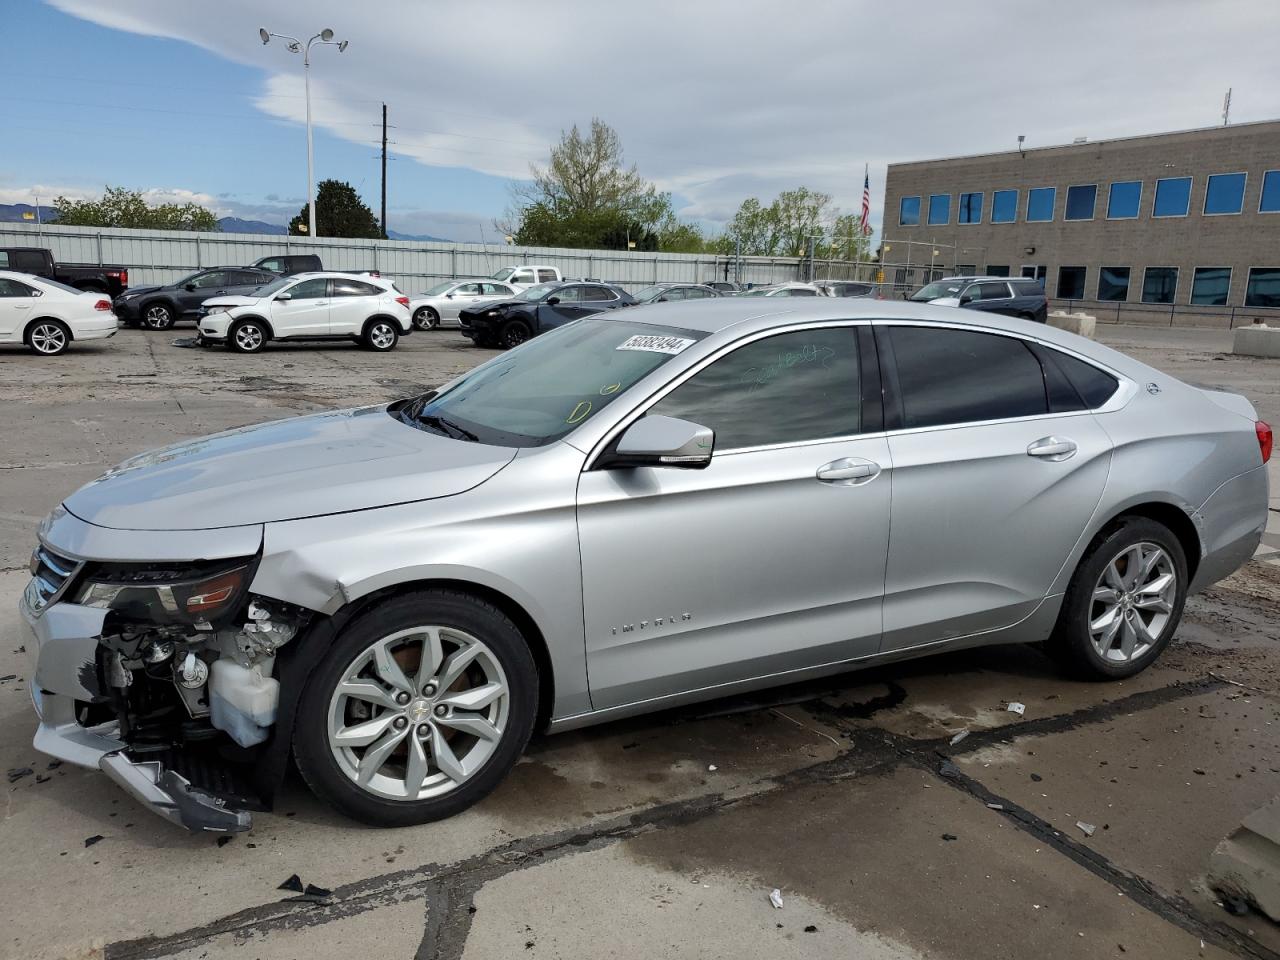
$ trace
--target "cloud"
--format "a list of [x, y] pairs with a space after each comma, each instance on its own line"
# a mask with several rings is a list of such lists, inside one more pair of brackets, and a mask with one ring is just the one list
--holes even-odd
[[1280, 82], [1280, 61], [1270, 46], [1280, 27], [1280, 5], [1271, 0], [1235, 0], [1206, 7], [1195, 0], [1118, 4], [1110, 0], [1074, 0], [1066, 14], [1061, 4], [987, 0], [978, 18], [969, 4], [926, 4], [908, 18], [867, 0], [818, 0], [784, 9], [774, 0], [738, 0], [729, 13], [721, 4], [650, 0], [641, 6], [585, 0], [545, 0], [535, 9], [514, 0], [488, 0], [481, 9], [471, 0], [382, 0], [376, 10], [344, 0], [221, 0], [215, 5], [158, 0], [51, 0], [69, 13], [118, 29], [182, 40], [267, 72], [257, 107], [283, 123], [303, 122], [301, 59], [276, 40], [264, 48], [256, 38], [259, 25], [285, 33], [328, 25], [351, 44], [344, 54], [329, 46], [311, 49], [315, 124], [352, 142], [374, 143], [381, 102], [390, 106], [393, 151], [430, 167], [464, 167], [502, 177], [522, 178], [564, 128], [599, 116], [615, 127], [642, 173], [683, 198], [685, 215], [722, 222], [748, 194], [766, 199], [800, 184], [831, 193], [846, 212], [859, 207], [864, 164], [869, 164], [877, 209], [888, 162], [1013, 149], [1019, 133], [1033, 146], [1215, 124], [1225, 87], [1234, 85], [1233, 118], [1269, 119]]

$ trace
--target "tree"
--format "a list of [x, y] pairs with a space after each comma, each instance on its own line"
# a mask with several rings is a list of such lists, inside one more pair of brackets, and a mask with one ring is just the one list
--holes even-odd
[[817, 247], [821, 245], [820, 237], [828, 232], [834, 216], [830, 195], [801, 187], [781, 192], [767, 208], [756, 198], [747, 198], [741, 205], [724, 233], [717, 241], [718, 252], [731, 254], [740, 246], [742, 255], [799, 257], [809, 255], [811, 237]]
[[[328, 237], [381, 239], [385, 238], [380, 226], [372, 211], [359, 197], [354, 187], [346, 182], [330, 179], [318, 183], [316, 198], [316, 231], [318, 235]], [[288, 232], [292, 235], [307, 235], [309, 224], [309, 209], [305, 204], [300, 211], [289, 223]]]
[[121, 227], [144, 229], [215, 231], [219, 230], [217, 218], [212, 212], [196, 203], [147, 205], [141, 192], [107, 186], [102, 198], [97, 200], [71, 200], [60, 195], [55, 202], [58, 224], [73, 226]]
[[855, 214], [843, 214], [834, 219], [829, 236], [818, 247], [818, 257], [822, 259], [856, 261], [869, 261], [871, 252], [869, 237], [863, 233], [860, 215]]

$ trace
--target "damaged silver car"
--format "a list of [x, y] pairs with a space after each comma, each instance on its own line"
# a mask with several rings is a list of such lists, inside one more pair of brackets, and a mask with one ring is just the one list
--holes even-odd
[[1271, 432], [1243, 397], [1184, 384], [1113, 350], [1036, 323], [920, 305], [822, 298], [657, 305], [565, 325], [418, 398], [253, 426], [172, 446], [128, 460], [70, 496], [42, 523], [21, 608], [34, 637], [38, 750], [105, 773], [154, 811], [192, 830], [241, 831], [269, 804], [291, 761], [317, 795], [348, 815], [376, 825], [409, 825], [452, 815], [481, 799], [510, 771], [535, 728], [557, 730], [932, 652], [999, 643], [1039, 642], [1073, 672], [1102, 679], [1129, 677], [1151, 663], [1174, 635], [1187, 594], [1223, 578], [1251, 556], [1265, 527]]

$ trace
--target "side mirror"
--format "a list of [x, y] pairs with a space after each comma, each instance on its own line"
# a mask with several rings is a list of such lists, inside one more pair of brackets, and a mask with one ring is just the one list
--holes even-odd
[[665, 296], [659, 296], [655, 302], [668, 302], [668, 298]]
[[188, 292], [194, 292], [197, 288], [194, 283], [188, 283], [184, 285], [184, 289]]
[[277, 295], [275, 298], [276, 301], [288, 301], [292, 299], [292, 294], [288, 290]]
[[607, 468], [658, 466], [691, 469], [703, 469], [711, 463], [714, 447], [714, 433], [712, 429], [692, 422], [660, 415], [645, 416], [632, 424], [617, 441], [613, 452], [600, 465]]
[[959, 299], [959, 305], [963, 306], [974, 301], [976, 298], [974, 294], [970, 292], [964, 292]]
[[554, 306], [560, 303], [561, 301], [559, 297], [552, 296], [546, 300], [547, 305]]

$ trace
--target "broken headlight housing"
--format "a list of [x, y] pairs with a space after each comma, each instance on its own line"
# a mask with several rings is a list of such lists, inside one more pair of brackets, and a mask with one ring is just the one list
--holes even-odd
[[103, 563], [88, 564], [82, 573], [72, 600], [75, 604], [112, 610], [132, 621], [160, 624], [210, 625], [231, 616], [242, 606], [255, 564], [253, 560], [241, 559], [164, 565]]

